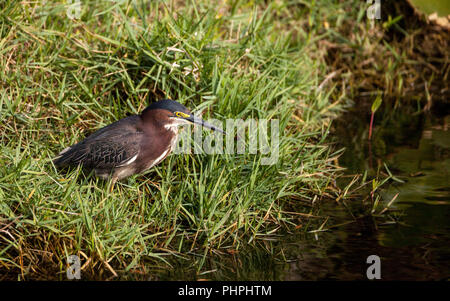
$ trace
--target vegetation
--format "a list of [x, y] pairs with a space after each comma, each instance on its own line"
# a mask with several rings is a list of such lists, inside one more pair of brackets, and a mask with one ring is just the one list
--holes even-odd
[[[320, 41], [321, 49], [327, 53], [325, 59], [330, 69], [337, 73], [332, 79], [337, 86], [337, 90], [346, 95], [361, 107], [370, 106], [380, 92], [388, 107], [397, 108], [403, 105], [413, 105], [420, 111], [430, 110], [433, 106], [448, 102], [448, 79], [450, 67], [449, 49], [450, 31], [447, 27], [440, 26], [428, 20], [426, 16], [419, 13], [406, 1], [381, 1], [381, 19], [373, 21], [369, 27], [364, 20], [366, 12], [355, 6], [344, 6], [339, 26], [330, 30], [328, 38]], [[367, 111], [370, 116], [370, 107]]]
[[[82, 2], [80, 19], [68, 19], [68, 6], [58, 3], [4, 1], [1, 5], [0, 23], [1, 43], [1, 109], [0, 220], [1, 226], [0, 259], [2, 274], [20, 279], [41, 278], [65, 278], [67, 256], [77, 254], [83, 261], [82, 275], [101, 278], [135, 272], [145, 273], [145, 262], [164, 266], [167, 256], [191, 256], [195, 267], [201, 273], [205, 257], [219, 249], [238, 250], [242, 244], [260, 240], [280, 229], [300, 227], [299, 214], [310, 215], [311, 206], [298, 206], [323, 197], [336, 170], [333, 164], [333, 155], [325, 142], [331, 118], [339, 112], [340, 103], [329, 99], [330, 90], [323, 85], [325, 65], [315, 53], [314, 40], [319, 33], [312, 20], [304, 19], [315, 17], [314, 6], [285, 3], [223, 3], [219, 8], [206, 1], [182, 4], [150, 1], [98, 1]], [[114, 121], [142, 110], [150, 102], [164, 97], [175, 99], [192, 109], [205, 111], [204, 118], [278, 119], [280, 123], [279, 161], [273, 165], [261, 165], [261, 155], [173, 155], [146, 174], [123, 181], [110, 192], [108, 183], [86, 175], [79, 169], [64, 173], [55, 169], [50, 160], [62, 149], [80, 140], [89, 133]]]
[[[81, 258], [83, 279], [132, 278], [147, 277], [153, 271], [175, 266], [173, 258], [187, 261], [198, 279], [210, 272], [205, 263], [213, 254], [234, 254], [249, 245], [258, 249], [256, 262], [245, 259], [252, 266], [260, 266], [259, 260], [268, 254], [284, 257], [283, 251], [267, 244], [273, 235], [292, 230], [303, 231], [322, 229], [327, 219], [317, 218], [315, 201], [328, 198], [345, 199], [348, 191], [338, 191], [334, 184], [340, 170], [336, 159], [342, 151], [330, 147], [328, 137], [331, 123], [350, 103], [356, 94], [377, 95], [384, 84], [389, 95], [405, 92], [404, 66], [413, 66], [406, 53], [397, 53], [385, 36], [391, 28], [401, 33], [400, 19], [394, 17], [373, 29], [366, 19], [367, 3], [355, 5], [354, 1], [223, 1], [218, 4], [210, 1], [165, 1], [123, 0], [81, 1], [79, 6], [69, 6], [62, 1], [44, 1], [24, 2], [5, 0], [0, 3], [0, 198], [0, 279], [66, 279], [67, 258], [74, 253]], [[262, 154], [207, 155], [203, 154], [173, 155], [145, 174], [134, 176], [120, 182], [111, 190], [110, 183], [83, 173], [80, 168], [64, 172], [55, 169], [51, 161], [61, 149], [79, 141], [95, 130], [123, 117], [140, 112], [151, 102], [163, 98], [175, 99], [197, 112], [202, 112], [205, 119], [279, 119], [279, 160], [273, 165], [261, 165]], [[430, 73], [422, 73], [431, 82], [438, 73], [436, 68], [423, 64]], [[366, 73], [371, 63], [380, 73]]]

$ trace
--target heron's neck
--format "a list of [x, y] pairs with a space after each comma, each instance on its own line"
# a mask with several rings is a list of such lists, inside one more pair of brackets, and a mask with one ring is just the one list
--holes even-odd
[[178, 126], [180, 125], [176, 124], [168, 124], [164, 125], [164, 127], [166, 130], [171, 131], [174, 135], [178, 135]]

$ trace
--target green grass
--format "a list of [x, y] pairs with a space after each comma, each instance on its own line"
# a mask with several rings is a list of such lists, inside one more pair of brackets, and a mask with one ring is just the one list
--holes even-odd
[[[174, 257], [192, 258], [192, 266], [201, 275], [207, 257], [217, 250], [237, 250], [248, 243], [252, 244], [283, 229], [293, 228], [308, 221], [288, 212], [312, 213], [310, 206], [302, 206], [327, 195], [336, 171], [326, 139], [331, 120], [341, 109], [341, 100], [332, 100], [330, 86], [320, 86], [326, 75], [326, 67], [315, 42], [324, 35], [322, 22], [314, 22], [323, 12], [310, 3], [275, 2], [271, 4], [234, 1], [213, 5], [206, 1], [187, 2], [185, 6], [171, 2], [141, 1], [82, 1], [81, 20], [69, 20], [64, 4], [48, 1], [45, 7], [38, 2], [21, 3], [7, 0], [0, 3], [0, 145], [0, 272], [9, 279], [65, 279], [67, 255], [76, 254], [82, 258], [83, 276], [104, 279], [116, 273], [120, 276], [144, 271], [147, 264], [164, 266]], [[177, 100], [191, 109], [204, 111], [204, 118], [280, 119], [280, 158], [276, 165], [261, 165], [261, 155], [212, 155], [200, 154], [172, 155], [149, 172], [121, 181], [110, 193], [108, 183], [85, 174], [78, 168], [67, 173], [56, 170], [50, 161], [62, 149], [82, 139], [95, 130], [123, 117], [140, 112], [148, 103], [164, 97]], [[320, 6], [333, 8], [334, 1], [324, 1]]]

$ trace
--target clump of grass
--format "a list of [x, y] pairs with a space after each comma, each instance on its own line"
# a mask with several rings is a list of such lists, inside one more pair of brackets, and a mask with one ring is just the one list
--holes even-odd
[[[306, 7], [283, 3], [266, 5], [262, 2], [253, 7], [243, 4], [213, 6], [206, 0], [179, 6], [151, 1], [83, 2], [80, 20], [68, 20], [65, 5], [4, 1], [0, 6], [0, 115], [3, 121], [1, 127], [0, 178], [0, 270], [9, 278], [65, 278], [66, 258], [73, 253], [82, 259], [82, 274], [99, 279], [144, 271], [147, 263], [165, 266], [168, 256], [193, 256], [192, 264], [200, 274], [207, 255], [219, 249], [239, 249], [242, 244], [255, 242], [283, 228], [298, 226], [298, 218], [287, 211], [311, 212], [310, 207], [298, 206], [326, 195], [336, 170], [332, 162], [335, 157], [325, 142], [331, 118], [340, 111], [339, 103], [330, 103], [328, 88], [316, 89], [325, 77], [323, 62], [312, 55], [314, 48], [302, 24], [289, 31], [276, 15], [295, 12], [300, 18]], [[144, 175], [134, 176], [118, 184], [114, 191], [109, 192], [109, 184], [84, 174], [80, 168], [62, 174], [54, 168], [50, 160], [62, 149], [82, 139], [89, 133], [111, 122], [140, 111], [151, 101], [162, 97], [176, 99], [191, 109], [204, 110], [204, 118], [278, 119], [280, 126], [279, 161], [273, 165], [261, 165], [261, 155], [173, 155]]]
[[326, 59], [330, 72], [337, 72], [332, 81], [337, 84], [337, 91], [363, 105], [370, 104], [379, 91], [383, 91], [383, 98], [396, 107], [413, 104], [424, 110], [429, 110], [433, 103], [447, 103], [448, 97], [449, 47], [448, 42], [449, 33], [448, 29], [430, 24], [424, 16], [417, 15], [407, 1], [394, 1], [381, 1], [381, 19], [371, 21], [367, 19], [366, 13], [370, 3], [362, 3], [358, 5], [343, 5], [338, 16], [326, 15], [327, 23], [341, 25], [331, 27], [327, 34], [327, 39], [320, 40], [321, 48], [327, 53]]

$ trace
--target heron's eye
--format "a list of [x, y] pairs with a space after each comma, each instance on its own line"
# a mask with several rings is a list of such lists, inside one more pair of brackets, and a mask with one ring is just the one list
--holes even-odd
[[178, 112], [174, 112], [175, 116], [181, 118], [187, 118], [191, 116], [185, 113], [181, 112], [176, 111]]

